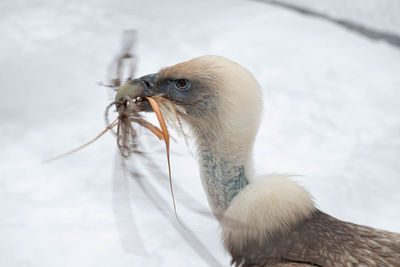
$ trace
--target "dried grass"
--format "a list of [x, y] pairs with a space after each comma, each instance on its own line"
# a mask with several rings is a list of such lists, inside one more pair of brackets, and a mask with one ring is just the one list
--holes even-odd
[[[172, 110], [176, 120], [179, 124], [180, 132], [183, 133], [182, 124], [175, 106], [170, 100], [159, 96], [153, 97], [146, 97], [157, 117], [160, 127], [160, 128], [145, 120], [139, 112], [141, 112], [134, 100], [127, 96], [121, 103], [112, 102], [106, 107], [105, 118], [107, 126], [100, 134], [88, 142], [72, 150], [47, 160], [44, 162], [47, 163], [57, 160], [74, 153], [88, 146], [96, 141], [107, 132], [110, 131], [117, 137], [117, 144], [121, 155], [126, 158], [135, 153], [140, 153], [137, 148], [137, 133], [133, 124], [137, 124], [147, 129], [165, 143], [168, 168], [168, 172], [170, 188], [173, 203], [174, 213], [180, 224], [184, 226], [179, 219], [177, 215], [175, 198], [173, 188], [170, 161], [170, 137], [162, 110]], [[110, 108], [118, 104], [118, 117], [110, 123], [109, 120], [109, 114]], [[112, 129], [117, 127], [116, 132]]]
[[[158, 96], [146, 97], [155, 113], [159, 123], [160, 128], [143, 119], [139, 112], [138, 106], [136, 104], [130, 97], [126, 97], [122, 103], [119, 103], [118, 112], [118, 125], [116, 133], [118, 146], [120, 150], [121, 155], [128, 158], [130, 154], [137, 152], [137, 147], [135, 142], [137, 134], [132, 124], [135, 123], [149, 130], [160, 139], [164, 141], [166, 149], [166, 154], [168, 166], [168, 173], [171, 196], [173, 203], [174, 213], [178, 221], [183, 227], [187, 228], [180, 220], [177, 214], [176, 204], [173, 187], [170, 160], [170, 135], [164, 118], [164, 114], [169, 114], [169, 112], [165, 112], [163, 114], [161, 106], [167, 111], [172, 110], [174, 112], [176, 120], [182, 133], [183, 133], [182, 124], [175, 106], [169, 99]], [[108, 114], [109, 106], [106, 110], [106, 121], [108, 121]]]

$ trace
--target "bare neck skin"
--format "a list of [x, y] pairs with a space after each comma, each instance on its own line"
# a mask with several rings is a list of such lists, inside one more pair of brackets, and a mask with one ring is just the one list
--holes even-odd
[[198, 149], [198, 159], [200, 167], [200, 173], [204, 189], [205, 189], [209, 203], [215, 216], [220, 219], [233, 199], [248, 183], [246, 176], [246, 166], [248, 166], [248, 155], [245, 154], [239, 145], [234, 144], [230, 144], [220, 135], [214, 134], [204, 130], [197, 130], [196, 133]]

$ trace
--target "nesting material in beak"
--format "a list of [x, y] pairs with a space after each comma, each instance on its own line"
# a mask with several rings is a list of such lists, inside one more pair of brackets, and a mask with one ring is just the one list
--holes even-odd
[[[118, 91], [114, 102], [111, 103], [106, 109], [106, 117], [107, 127], [100, 134], [90, 141], [70, 151], [46, 161], [47, 162], [53, 161], [74, 153], [86, 147], [94, 142], [107, 132], [117, 126], [117, 130], [113, 133], [117, 136], [117, 143], [122, 156], [127, 157], [132, 153], [137, 152], [136, 141], [137, 133], [131, 123], [135, 123], [149, 130], [161, 140], [165, 141], [169, 179], [174, 211], [177, 219], [183, 225], [180, 221], [177, 215], [172, 182], [170, 162], [169, 144], [170, 136], [158, 101], [166, 101], [172, 105], [174, 105], [170, 100], [155, 96], [157, 97], [144, 96], [144, 91], [145, 87], [139, 82], [133, 81], [127, 81]], [[156, 115], [160, 126], [160, 128], [143, 119], [139, 112], [147, 109], [144, 108], [143, 104], [149, 105]], [[117, 107], [118, 117], [113, 122], [109, 123], [108, 118], [108, 111], [115, 104]], [[175, 108], [174, 108], [178, 121], [179, 119]]]
[[[131, 122], [135, 122], [151, 131], [154, 134], [161, 140], [165, 142], [168, 167], [168, 173], [173, 206], [175, 215], [181, 225], [183, 225], [180, 221], [177, 214], [173, 187], [170, 163], [170, 151], [169, 144], [170, 138], [163, 114], [162, 113], [158, 101], [162, 101], [159, 97], [144, 97], [150, 104], [152, 109], [155, 113], [159, 122], [160, 128], [140, 118], [137, 112], [137, 106], [141, 104], [144, 100], [140, 97], [140, 99], [136, 98], [134, 102], [133, 100], [124, 101], [118, 109], [119, 117], [117, 132], [117, 141], [120, 151], [123, 156], [129, 156], [130, 152], [135, 148], [135, 144], [128, 145], [127, 140], [132, 140], [136, 137], [136, 133], [131, 124]], [[127, 87], [130, 91], [138, 89], [135, 88]], [[170, 102], [167, 98], [162, 100]], [[128, 98], [124, 94], [123, 99]], [[123, 154], [128, 151], [127, 155]]]

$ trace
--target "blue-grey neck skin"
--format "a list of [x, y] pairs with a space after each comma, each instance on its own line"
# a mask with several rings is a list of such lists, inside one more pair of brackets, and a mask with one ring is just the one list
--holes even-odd
[[207, 135], [203, 135], [202, 138], [198, 138], [198, 157], [200, 168], [200, 174], [204, 188], [207, 194], [208, 200], [216, 217], [220, 218], [228, 207], [233, 199], [248, 183], [245, 173], [246, 161], [246, 157], [235, 155], [234, 150], [229, 153], [224, 154], [214, 136]]

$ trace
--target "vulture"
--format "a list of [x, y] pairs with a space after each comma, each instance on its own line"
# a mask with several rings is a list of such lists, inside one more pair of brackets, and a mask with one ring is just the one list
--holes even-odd
[[116, 101], [122, 101], [125, 96], [143, 100], [137, 103], [142, 111], [153, 111], [145, 96], [162, 96], [173, 102], [180, 117], [189, 127], [195, 140], [201, 179], [210, 206], [221, 227], [224, 246], [232, 258], [231, 264], [237, 266], [400, 266], [400, 234], [342, 221], [331, 216], [316, 208], [311, 196], [305, 189], [285, 175], [267, 175], [255, 177], [253, 173], [252, 149], [259, 126], [262, 110], [262, 98], [260, 86], [251, 73], [239, 64], [220, 56], [203, 56], [162, 69], [157, 73], [129, 80], [117, 92]]

